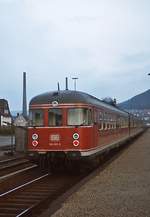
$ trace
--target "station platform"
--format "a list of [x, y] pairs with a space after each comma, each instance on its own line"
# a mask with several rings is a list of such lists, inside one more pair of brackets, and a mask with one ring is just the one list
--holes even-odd
[[110, 164], [102, 171], [98, 173], [95, 177], [82, 186], [77, 192], [72, 195], [62, 204], [61, 208], [52, 215], [52, 217], [80, 217], [84, 216], [95, 217], [149, 217], [150, 215], [150, 129], [149, 129], [137, 139], [126, 149]]

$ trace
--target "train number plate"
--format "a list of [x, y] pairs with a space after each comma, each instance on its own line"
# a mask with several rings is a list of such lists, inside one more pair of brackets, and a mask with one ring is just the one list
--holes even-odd
[[60, 135], [58, 134], [51, 134], [50, 137], [50, 141], [56, 142], [60, 141]]

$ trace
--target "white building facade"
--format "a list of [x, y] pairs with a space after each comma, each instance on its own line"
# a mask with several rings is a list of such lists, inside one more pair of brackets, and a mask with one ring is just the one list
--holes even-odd
[[10, 114], [9, 106], [7, 100], [3, 99], [0, 99], [0, 127], [8, 126], [12, 124], [12, 120], [11, 113]]

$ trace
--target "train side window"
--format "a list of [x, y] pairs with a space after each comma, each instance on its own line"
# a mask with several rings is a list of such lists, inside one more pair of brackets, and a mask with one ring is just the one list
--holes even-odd
[[103, 124], [103, 130], [107, 129], [106, 128], [106, 124], [104, 122]]
[[99, 130], [102, 131], [103, 129], [103, 122], [100, 122], [99, 126]]
[[49, 126], [62, 126], [62, 109], [58, 108], [52, 108], [54, 109], [49, 109], [48, 116], [48, 120]]
[[99, 114], [99, 120], [100, 122], [103, 121], [103, 112], [100, 111]]
[[30, 126], [43, 126], [44, 122], [43, 117], [43, 111], [41, 110], [31, 110], [29, 114]]
[[86, 108], [70, 108], [72, 109], [68, 109], [68, 125], [75, 125], [80, 126], [85, 125], [83, 126], [91, 125], [92, 123], [92, 114], [91, 110], [90, 110]]

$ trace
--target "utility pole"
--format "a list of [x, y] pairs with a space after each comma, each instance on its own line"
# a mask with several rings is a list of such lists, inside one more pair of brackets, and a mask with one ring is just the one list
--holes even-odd
[[22, 114], [26, 119], [27, 115], [27, 105], [26, 92], [26, 72], [23, 72], [23, 107]]
[[60, 86], [59, 82], [57, 83], [58, 91], [60, 91]]

